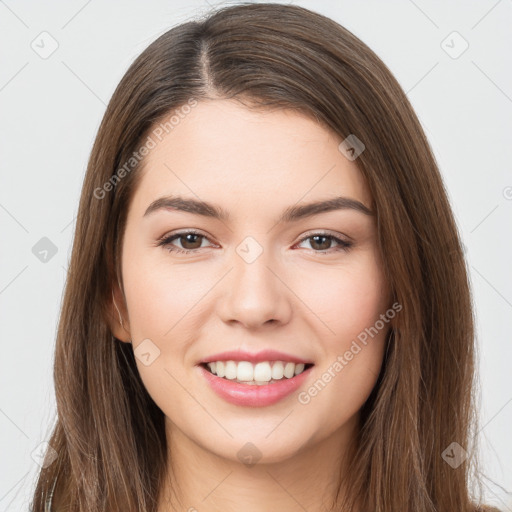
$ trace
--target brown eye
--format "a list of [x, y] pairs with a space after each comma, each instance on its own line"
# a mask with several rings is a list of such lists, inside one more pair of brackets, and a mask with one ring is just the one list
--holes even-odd
[[[196, 249], [201, 247], [202, 243], [202, 236], [194, 233], [189, 233], [191, 234], [180, 235], [176, 238], [181, 242], [183, 248], [187, 250], [191, 250]], [[199, 244], [198, 242], [199, 239]]]
[[[203, 239], [208, 240], [204, 235], [191, 231], [175, 234], [161, 239], [157, 245], [165, 247], [169, 252], [185, 253], [194, 252], [201, 248]], [[181, 248], [172, 242], [178, 241], [181, 245]]]
[[[353, 243], [344, 241], [339, 238], [329, 234], [325, 233], [316, 233], [306, 237], [302, 239], [299, 243], [304, 243], [302, 242], [310, 240], [310, 245], [313, 251], [321, 254], [327, 252], [344, 251], [348, 251], [353, 244]], [[335, 242], [339, 247], [334, 247], [332, 251], [328, 251], [333, 248], [331, 247], [332, 242]]]
[[332, 238], [327, 236], [321, 235], [317, 235], [310, 238], [314, 241], [311, 244], [311, 245], [313, 249], [324, 250], [329, 249], [332, 242]]

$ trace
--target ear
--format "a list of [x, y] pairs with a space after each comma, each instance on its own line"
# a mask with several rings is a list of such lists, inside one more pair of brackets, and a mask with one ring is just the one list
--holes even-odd
[[118, 285], [116, 283], [113, 287], [107, 310], [109, 321], [109, 325], [113, 336], [121, 341], [128, 343], [131, 343], [131, 336], [126, 305], [123, 294]]

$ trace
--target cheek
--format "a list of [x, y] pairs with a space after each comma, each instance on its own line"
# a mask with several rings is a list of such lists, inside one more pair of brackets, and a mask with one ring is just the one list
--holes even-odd
[[[360, 408], [374, 387], [382, 364], [386, 340], [390, 327], [390, 317], [385, 316], [389, 308], [386, 284], [378, 261], [371, 252], [353, 261], [353, 265], [336, 269], [325, 267], [317, 273], [314, 280], [309, 279], [309, 287], [303, 286], [302, 291], [305, 301], [315, 314], [315, 323], [324, 334], [322, 338], [322, 359], [318, 369], [317, 379], [312, 390], [306, 392], [302, 404], [314, 399], [318, 406], [338, 411], [346, 419]], [[336, 415], [331, 419], [335, 423], [341, 419]]]
[[208, 279], [198, 279], [188, 265], [170, 265], [163, 248], [154, 248], [144, 251], [133, 244], [133, 250], [128, 250], [131, 246], [127, 244], [123, 265], [124, 284], [128, 303], [128, 312], [132, 339], [137, 340], [147, 338], [153, 338], [163, 340], [171, 337], [174, 333], [173, 328], [179, 324], [185, 316], [189, 319], [194, 316], [195, 307], [211, 286]]
[[318, 269], [313, 278], [304, 276], [297, 280], [298, 290], [298, 295], [302, 297], [317, 319], [321, 321], [327, 330], [325, 339], [336, 345], [356, 337], [367, 328], [373, 325], [388, 308], [387, 287], [378, 261], [373, 253], [369, 251], [352, 260], [347, 266], [339, 267], [326, 266]]
[[[380, 314], [386, 314], [387, 310], [380, 293], [376, 292], [374, 287], [354, 278], [356, 284], [349, 285], [346, 281], [343, 293], [333, 291], [332, 297], [336, 299], [337, 309], [332, 306], [326, 311], [325, 322], [334, 333], [324, 336], [322, 343], [323, 354], [310, 385], [298, 397], [299, 403], [305, 406], [305, 411], [309, 411], [318, 433], [332, 432], [347, 422], [360, 410], [374, 388], [381, 369], [390, 323], [382, 322]], [[338, 310], [338, 315], [334, 314], [333, 309]]]
[[[185, 381], [186, 350], [194, 333], [194, 329], [187, 329], [188, 323], [193, 316], [194, 311], [193, 307], [204, 293], [190, 277], [190, 271], [185, 265], [182, 269], [166, 264], [165, 258], [155, 258], [161, 247], [145, 252], [133, 245], [133, 251], [128, 244], [126, 250], [127, 258], [123, 261], [124, 285], [128, 303], [128, 315], [138, 371], [146, 389], [157, 405], [168, 415], [172, 396], [172, 407], [180, 411], [191, 405], [188, 396], [184, 391], [180, 383]], [[150, 354], [146, 360], [142, 356], [146, 353]]]

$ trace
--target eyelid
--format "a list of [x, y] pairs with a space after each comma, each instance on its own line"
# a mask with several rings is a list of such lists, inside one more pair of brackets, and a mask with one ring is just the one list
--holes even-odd
[[208, 239], [211, 238], [202, 231], [195, 228], [190, 228], [188, 229], [179, 230], [174, 232], [173, 231], [166, 233], [157, 240], [158, 241], [166, 240], [167, 239], [180, 235], [191, 234], [195, 234], [203, 236]]
[[329, 236], [340, 239], [347, 243], [352, 243], [353, 239], [350, 237], [341, 233], [336, 232], [331, 230], [318, 228], [320, 229], [314, 230], [310, 230], [305, 233], [301, 238], [298, 243], [302, 242], [302, 241], [315, 235], [320, 235]]
[[193, 228], [188, 229], [180, 230], [174, 232], [170, 232], [165, 234], [161, 237], [157, 239], [155, 245], [159, 246], [163, 245], [171, 239], [176, 239], [180, 237], [180, 236], [184, 236], [188, 234], [193, 234], [198, 235], [206, 239], [213, 244], [211, 237], [200, 230]]

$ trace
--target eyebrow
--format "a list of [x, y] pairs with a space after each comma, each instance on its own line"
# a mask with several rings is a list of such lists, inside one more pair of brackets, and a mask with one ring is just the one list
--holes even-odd
[[[338, 210], [353, 210], [371, 216], [375, 213], [358, 200], [340, 196], [327, 200], [314, 202], [303, 205], [295, 205], [287, 208], [282, 214], [278, 222], [290, 223], [304, 218], [313, 216], [321, 213]], [[159, 210], [177, 210], [216, 219], [225, 222], [229, 221], [230, 217], [229, 213], [220, 207], [204, 201], [176, 196], [165, 196], [153, 201], [146, 210], [143, 216], [145, 217]]]

